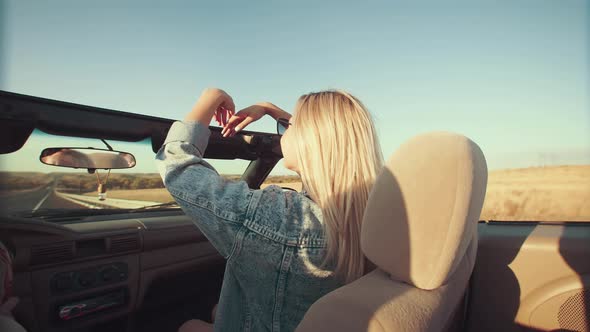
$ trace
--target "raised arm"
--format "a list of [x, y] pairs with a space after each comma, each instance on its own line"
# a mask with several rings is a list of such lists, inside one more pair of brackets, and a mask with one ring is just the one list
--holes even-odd
[[233, 100], [225, 91], [215, 88], [208, 88], [203, 91], [200, 97], [190, 112], [186, 115], [185, 120], [187, 121], [198, 122], [206, 126], [208, 126], [212, 118], [216, 119], [220, 124], [225, 125], [229, 119], [235, 112], [235, 106]]
[[233, 182], [224, 180], [210, 164], [205, 161], [203, 157], [210, 136], [209, 123], [212, 117], [219, 118], [228, 117], [228, 112], [234, 108], [232, 98], [220, 89], [206, 89], [195, 105], [182, 122], [178, 121], [173, 124], [163, 145], [158, 152], [156, 158], [156, 163], [165, 186], [184, 211], [193, 221], [216, 248], [226, 258], [230, 257], [238, 233], [246, 219], [251, 218], [254, 209], [249, 209], [252, 199], [256, 195], [254, 191], [250, 190], [244, 181]]

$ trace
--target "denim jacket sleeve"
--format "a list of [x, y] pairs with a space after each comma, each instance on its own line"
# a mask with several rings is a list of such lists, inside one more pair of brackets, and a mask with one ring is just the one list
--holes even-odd
[[251, 204], [254, 191], [250, 189], [244, 181], [232, 182], [223, 179], [212, 166], [202, 158], [207, 145], [210, 134], [208, 127], [196, 122], [184, 122], [176, 121], [171, 127], [165, 142], [156, 155], [156, 163], [165, 186], [184, 211], [194, 222], [217, 250], [227, 259], [231, 255], [238, 233], [243, 226], [245, 220], [254, 213]]

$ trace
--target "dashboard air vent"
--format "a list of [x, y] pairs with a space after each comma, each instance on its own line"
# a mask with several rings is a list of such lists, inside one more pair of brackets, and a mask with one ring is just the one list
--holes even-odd
[[140, 246], [139, 238], [137, 234], [128, 234], [124, 235], [120, 235], [111, 237], [110, 251], [113, 253], [132, 251], [139, 250]]
[[35, 265], [66, 261], [74, 258], [74, 242], [64, 242], [60, 243], [34, 246], [31, 249], [31, 264]]

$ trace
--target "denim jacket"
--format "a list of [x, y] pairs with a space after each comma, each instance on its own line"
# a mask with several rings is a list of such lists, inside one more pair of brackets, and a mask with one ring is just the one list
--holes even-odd
[[235, 182], [224, 180], [203, 158], [210, 134], [208, 127], [196, 122], [174, 122], [156, 158], [158, 169], [168, 190], [184, 211], [227, 261], [219, 303], [215, 319], [215, 331], [294, 331], [308, 309], [317, 299], [343, 284], [334, 276], [331, 268], [321, 266], [326, 248], [326, 240], [323, 232], [321, 210], [312, 200], [303, 194], [291, 191], [283, 191], [279, 186], [270, 186], [262, 190], [251, 190], [244, 181]]

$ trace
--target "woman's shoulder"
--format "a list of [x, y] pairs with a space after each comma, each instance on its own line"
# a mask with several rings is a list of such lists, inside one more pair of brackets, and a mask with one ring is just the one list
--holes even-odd
[[324, 245], [323, 234], [322, 216], [321, 209], [303, 192], [298, 192], [290, 190], [285, 190], [277, 185], [271, 185], [261, 190], [257, 190], [255, 194], [257, 203], [255, 209], [252, 220], [248, 220], [246, 225], [255, 231], [276, 240], [281, 241], [288, 245]]

